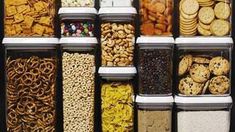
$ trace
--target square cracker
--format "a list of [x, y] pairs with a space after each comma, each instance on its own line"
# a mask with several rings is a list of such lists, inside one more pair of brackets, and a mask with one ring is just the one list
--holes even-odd
[[6, 14], [7, 16], [11, 16], [17, 14], [17, 11], [15, 6], [10, 6], [6, 7]]
[[33, 33], [35, 33], [41, 36], [42, 36], [45, 30], [45, 27], [39, 24], [37, 24], [33, 26]]
[[23, 29], [20, 24], [16, 24], [14, 25], [16, 33], [20, 33], [24, 30]]
[[27, 4], [28, 0], [12, 0], [12, 4], [16, 6], [20, 5], [24, 5]]
[[14, 18], [15, 22], [14, 20], [15, 23], [19, 23], [23, 21], [24, 21], [24, 17], [23, 14], [16, 14], [15, 16], [14, 14]]
[[34, 18], [30, 16], [25, 16], [25, 18], [24, 23], [26, 28], [31, 28], [33, 24], [34, 20]]
[[34, 4], [35, 11], [36, 10], [38, 12], [42, 11], [44, 9], [44, 5], [43, 2], [40, 1]]
[[30, 11], [30, 6], [28, 5], [19, 5], [21, 6], [17, 6], [17, 9], [18, 13], [23, 13], [23, 15], [26, 11]]
[[50, 26], [51, 22], [51, 18], [49, 17], [41, 17], [39, 21], [40, 24]]

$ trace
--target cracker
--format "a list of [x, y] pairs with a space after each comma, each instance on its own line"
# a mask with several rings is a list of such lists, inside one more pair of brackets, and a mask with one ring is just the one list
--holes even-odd
[[220, 2], [216, 4], [214, 9], [215, 15], [217, 18], [222, 19], [228, 19], [230, 17], [231, 11], [229, 4], [222, 2]]
[[204, 2], [199, 2], [199, 5], [202, 7], [208, 7], [208, 6], [212, 7], [215, 3], [215, 1], [211, 0], [212, 1]]
[[215, 20], [211, 23], [210, 30], [211, 31], [213, 35], [218, 36], [224, 36], [228, 35], [228, 34], [230, 31], [230, 25], [231, 25], [228, 21], [219, 19], [218, 19], [216, 20]]
[[34, 20], [34, 18], [29, 16], [25, 16], [24, 25], [25, 23], [26, 28], [31, 28], [33, 24]]
[[200, 21], [198, 22], [201, 27], [202, 28], [206, 30], [210, 30], [210, 24], [208, 24], [208, 25], [203, 23]]
[[15, 19], [14, 23], [19, 23], [23, 21], [24, 21], [24, 16], [21, 14], [18, 14], [14, 15], [14, 21]]
[[17, 11], [15, 6], [8, 6], [10, 7], [6, 8], [6, 15], [8, 16], [12, 16], [18, 13], [17, 12]]
[[182, 0], [182, 6], [181, 4], [182, 10], [185, 14], [194, 14], [198, 11], [199, 7], [199, 2], [198, 4], [197, 0]]
[[209, 30], [203, 29], [199, 24], [198, 27], [198, 31], [201, 35], [206, 36], [210, 36], [212, 34]]
[[39, 35], [43, 35], [44, 31], [45, 31], [45, 27], [39, 24], [37, 24], [33, 26], [33, 32]]
[[205, 24], [210, 24], [215, 18], [215, 16], [214, 11], [212, 7], [202, 7], [199, 11], [199, 20]]
[[49, 17], [41, 17], [39, 21], [40, 24], [49, 26], [51, 23], [51, 18]]

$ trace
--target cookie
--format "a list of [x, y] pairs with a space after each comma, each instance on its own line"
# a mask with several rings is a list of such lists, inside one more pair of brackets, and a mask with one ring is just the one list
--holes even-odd
[[199, 20], [205, 24], [210, 24], [215, 18], [215, 16], [214, 11], [212, 7], [202, 7], [199, 11], [198, 17], [199, 15]]
[[229, 73], [230, 69], [230, 62], [226, 59], [222, 57], [219, 56], [217, 57], [212, 58], [209, 64], [209, 69], [211, 73], [218, 76], [219, 75], [225, 75]]
[[220, 2], [216, 4], [214, 9], [215, 15], [217, 18], [222, 19], [228, 19], [230, 17], [231, 11], [229, 4], [222, 2]]
[[213, 33], [211, 33], [210, 30], [207, 30], [203, 28], [202, 28], [199, 24], [197, 29], [199, 33], [200, 34], [204, 36], [209, 36]]
[[204, 57], [198, 56], [194, 56], [193, 58], [193, 62], [201, 64], [209, 64], [210, 63], [210, 59]]
[[220, 19], [216, 19], [218, 20], [215, 20], [211, 23], [210, 30], [213, 35], [218, 36], [223, 36], [228, 35], [228, 34], [230, 31], [230, 25], [231, 25], [228, 21]]
[[210, 81], [209, 88], [209, 90], [212, 94], [217, 95], [224, 94], [228, 92], [230, 85], [230, 80], [225, 76], [215, 76], [217, 77], [213, 77]]
[[198, 11], [199, 7], [199, 4], [197, 0], [182, 0], [182, 4], [181, 2], [182, 6], [181, 4], [182, 11], [186, 14], [194, 14]]
[[190, 69], [189, 74], [190, 72], [190, 76], [195, 82], [202, 83], [206, 82], [210, 77], [210, 71], [208, 67], [203, 65], [204, 64], [193, 64]]
[[205, 94], [209, 86], [210, 83], [209, 79], [204, 85], [203, 87], [202, 94]]
[[184, 74], [188, 71], [192, 64], [192, 55], [185, 55], [181, 60], [179, 63], [179, 68], [178, 72], [179, 76], [183, 75]]
[[181, 94], [188, 95], [197, 95], [201, 93], [202, 92], [203, 84], [195, 82], [194, 82], [192, 78], [188, 77], [181, 79], [179, 83], [179, 90]]

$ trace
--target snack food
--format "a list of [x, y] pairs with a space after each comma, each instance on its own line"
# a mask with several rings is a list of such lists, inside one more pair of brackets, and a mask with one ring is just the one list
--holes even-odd
[[185, 55], [181, 60], [179, 63], [179, 68], [178, 73], [180, 76], [184, 74], [188, 71], [192, 64], [193, 60], [192, 55]]
[[161, 0], [157, 1], [153, 0], [140, 0], [140, 8], [141, 26], [140, 28], [142, 36], [143, 35], [154, 36], [154, 35], [159, 36], [172, 36], [173, 10], [173, 1], [171, 0]]
[[230, 0], [222, 0], [218, 1], [212, 0], [180, 0], [179, 5], [179, 30], [181, 35], [186, 36], [193, 36], [197, 35], [208, 36], [226, 36], [230, 34], [231, 30], [231, 5]]
[[212, 94], [216, 94], [216, 95], [220, 94], [224, 94], [229, 90], [230, 84], [230, 80], [225, 76], [217, 76], [215, 77], [210, 80], [209, 89]]
[[181, 79], [179, 83], [179, 90], [182, 94], [187, 95], [197, 95], [201, 93], [202, 91], [203, 85], [202, 83], [198, 83], [194, 81], [193, 80], [192, 78], [188, 77]]
[[55, 132], [56, 115], [55, 108], [56, 101], [55, 103], [56, 79], [56, 62], [55, 58], [49, 58], [45, 57], [41, 58], [37, 56], [31, 56], [33, 57], [19, 58], [21, 57], [14, 58], [8, 57], [6, 62], [7, 88], [6, 87], [7, 93], [7, 131], [41, 131], [45, 130], [46, 131]]
[[191, 77], [195, 82], [202, 83], [206, 82], [210, 77], [210, 72], [208, 66], [206, 66], [202, 64], [193, 64], [190, 69], [190, 73], [189, 71]]
[[10, 37], [16, 37], [39, 36], [43, 36], [50, 37], [54, 36], [54, 27], [55, 7], [55, 1], [53, 0], [37, 0], [39, 1], [31, 0], [6, 0], [5, 3], [5, 11], [6, 11], [4, 19], [5, 21], [4, 26], [5, 36]]
[[95, 1], [93, 0], [61, 0], [62, 6], [63, 7], [94, 7]]
[[228, 60], [223, 57], [218, 56], [213, 58], [212, 58], [209, 64], [209, 68], [212, 74], [213, 73], [215, 75], [227, 75], [230, 69], [230, 64]]

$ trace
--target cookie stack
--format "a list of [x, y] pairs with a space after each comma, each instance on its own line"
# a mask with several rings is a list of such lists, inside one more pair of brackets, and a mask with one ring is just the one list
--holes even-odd
[[227, 36], [230, 34], [231, 30], [231, 4], [230, 0], [181, 0], [179, 6], [180, 18], [179, 16], [180, 30], [180, 35], [185, 36], [193, 36], [197, 35], [208, 36]]

